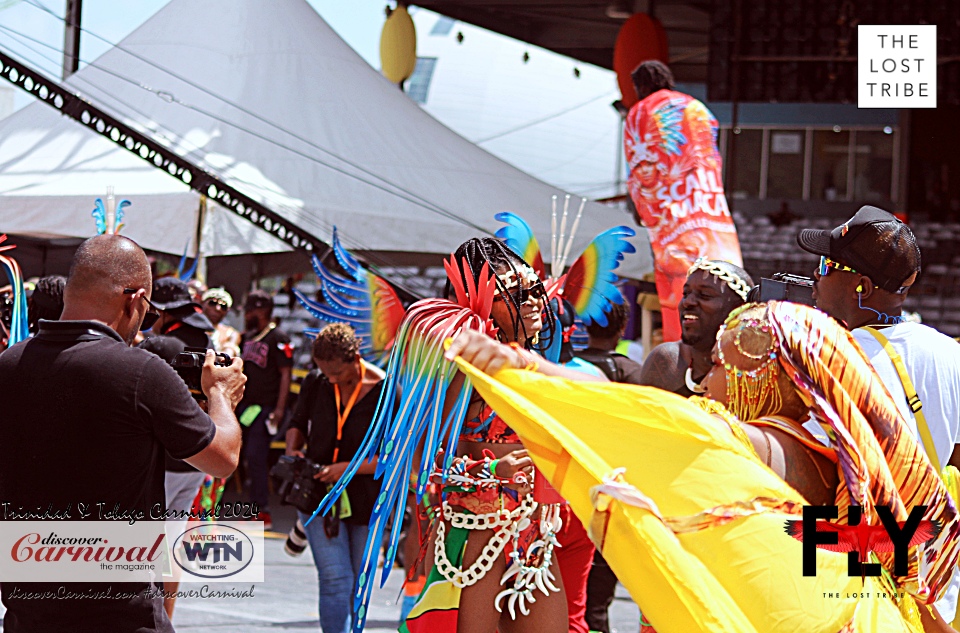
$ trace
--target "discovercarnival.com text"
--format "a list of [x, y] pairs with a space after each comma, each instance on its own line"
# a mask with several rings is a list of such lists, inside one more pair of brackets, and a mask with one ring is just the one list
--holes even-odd
[[113, 591], [112, 585], [102, 588], [85, 587], [81, 588], [69, 588], [63, 584], [55, 590], [41, 591], [24, 591], [17, 585], [12, 586], [9, 598], [22, 599], [60, 599], [64, 600], [79, 599], [123, 599], [127, 600], [139, 596], [149, 599], [162, 598], [175, 598], [179, 599], [188, 598], [213, 599], [238, 598], [254, 598], [255, 585], [250, 585], [249, 589], [242, 589], [234, 588], [213, 590], [206, 584], [197, 589], [180, 589], [176, 591], [167, 591], [155, 586], [135, 592], [123, 591]]

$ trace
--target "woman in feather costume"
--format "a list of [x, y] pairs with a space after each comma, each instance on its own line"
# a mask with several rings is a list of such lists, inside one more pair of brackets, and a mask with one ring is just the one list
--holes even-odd
[[[639, 605], [645, 617], [660, 633], [700, 631], [773, 632], [934, 631], [947, 629], [926, 610], [944, 588], [957, 561], [958, 524], [955, 509], [944, 486], [857, 345], [845, 330], [824, 314], [802, 305], [774, 302], [751, 306], [731, 315], [719, 336], [714, 368], [705, 383], [711, 395], [726, 403], [745, 425], [715, 401], [692, 402], [655, 389], [625, 385], [576, 385], [520, 370], [528, 365], [522, 354], [463, 332], [449, 349], [476, 388], [520, 436], [537, 465], [590, 529], [591, 537]], [[881, 577], [848, 577], [847, 553], [817, 550], [817, 576], [802, 576], [802, 545], [795, 536], [805, 503], [837, 504], [843, 526], [850, 506], [860, 506], [866, 523], [879, 526], [876, 508], [885, 505], [901, 523], [915, 506], [926, 506], [922, 518], [941, 525], [940, 534], [911, 551], [906, 574], [895, 575], [893, 553], [873, 552], [870, 560], [882, 565]], [[808, 408], [832, 443], [832, 451], [823, 447], [798, 423]]]
[[[517, 436], [476, 393], [470, 399], [454, 457], [447, 467], [436, 469], [432, 476], [441, 491], [441, 517], [434, 528], [427, 551], [428, 578], [423, 594], [401, 629], [411, 632], [445, 630], [463, 632], [493, 633], [497, 631], [567, 631], [566, 602], [553, 550], [561, 526], [557, 504], [543, 504], [534, 498], [534, 466]], [[495, 274], [496, 286], [490, 311], [496, 339], [528, 354], [528, 362], [536, 362], [530, 349], [539, 344], [542, 330], [557, 331], [556, 319], [548, 304], [544, 285], [533, 269], [500, 241], [488, 238], [468, 240], [454, 255], [461, 279], [482, 278], [485, 266]], [[456, 375], [446, 393], [459, 392], [465, 383], [462, 374]], [[453, 297], [452, 287], [448, 281], [448, 296]]]
[[[431, 482], [438, 484], [442, 493], [440, 515], [428, 548], [428, 578], [423, 593], [401, 630], [494, 633], [498, 631], [567, 632], [567, 609], [553, 549], [559, 524], [557, 504], [542, 504], [533, 498], [536, 485], [532, 462], [513, 430], [481, 399], [474, 396], [472, 388], [452, 364], [443, 361], [443, 341], [466, 329], [508, 345], [534, 366], [559, 333], [541, 279], [528, 264], [497, 238], [474, 238], [464, 243], [445, 264], [448, 277], [447, 298], [421, 300], [410, 307], [398, 329], [390, 354], [385, 385], [377, 413], [360, 451], [314, 515], [328, 511], [360, 464], [376, 454], [381, 490], [371, 517], [370, 530], [356, 592], [354, 630], [362, 631], [380, 547], [387, 524], [400, 525], [410, 488], [421, 501]], [[391, 531], [382, 579], [388, 575], [396, 554], [400, 530]], [[574, 371], [551, 365], [547, 372], [570, 377]]]
[[[446, 298], [417, 301], [406, 314], [390, 283], [362, 265], [342, 246], [335, 229], [331, 247], [339, 268], [334, 271], [314, 256], [323, 302], [315, 301], [295, 291], [300, 302], [322, 322], [349, 322], [363, 341], [361, 352], [366, 360], [388, 369], [386, 394], [356, 463], [377, 454], [382, 489], [370, 523], [371, 532], [355, 597], [355, 629], [362, 629], [380, 542], [388, 525], [399, 522], [408, 501], [419, 507], [436, 495], [424, 496], [452, 476], [459, 482], [446, 494], [449, 510], [485, 514], [491, 508], [518, 512], [517, 520], [493, 520], [497, 528], [471, 531], [471, 543], [489, 543], [492, 534], [501, 533], [490, 552], [482, 550], [481, 569], [453, 571], [460, 563], [468, 529], [445, 525], [441, 549], [437, 550], [436, 539], [425, 542], [431, 563], [440, 551], [446, 576], [437, 570], [424, 592], [425, 577], [409, 578], [404, 588], [403, 620], [420, 593], [419, 608], [408, 624], [409, 630], [456, 630], [461, 588], [469, 595], [492, 590], [491, 599], [469, 599], [484, 615], [461, 618], [463, 630], [495, 631], [502, 610], [513, 618], [528, 613], [536, 598], [560, 588], [557, 574], [550, 563], [557, 523], [554, 510], [541, 522], [543, 495], [526, 504], [533, 464], [509, 428], [473, 394], [470, 386], [442, 356], [442, 341], [465, 327], [529, 351], [530, 363], [540, 356], [557, 360], [562, 340], [548, 302], [562, 295], [585, 321], [604, 321], [608, 303], [622, 301], [613, 271], [634, 248], [627, 239], [635, 233], [627, 227], [615, 227], [597, 235], [563, 275], [585, 200], [567, 236], [568, 195], [551, 245], [553, 278], [547, 277], [538, 242], [526, 222], [511, 212], [496, 215], [506, 225], [493, 238], [466, 241], [445, 265], [448, 278]], [[570, 543], [579, 523], [565, 507], [561, 538], [565, 544], [558, 562], [564, 576], [574, 576], [583, 552]], [[401, 531], [392, 529], [383, 576], [388, 575]], [[501, 550], [506, 573], [494, 573], [491, 552]], [[335, 489], [318, 511], [326, 511], [339, 492]], [[410, 547], [407, 563], [417, 569], [417, 557]], [[567, 601], [579, 606], [577, 585]], [[345, 472], [341, 482], [350, 481], [357, 464]], [[440, 464], [435, 459], [441, 446], [444, 450]], [[570, 622], [577, 620], [575, 609], [570, 611]], [[467, 480], [469, 490], [456, 489]], [[526, 528], [513, 535], [521, 522]], [[540, 534], [539, 524], [550, 528]], [[424, 513], [436, 517], [431, 507]], [[551, 502], [560, 500], [554, 491]]]

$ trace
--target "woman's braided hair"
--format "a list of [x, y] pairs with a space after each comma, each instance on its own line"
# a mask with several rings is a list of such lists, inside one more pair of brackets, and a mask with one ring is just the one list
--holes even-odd
[[[498, 338], [503, 342], [517, 342], [519, 333], [523, 332], [527, 347], [546, 350], [557, 329], [556, 315], [550, 304], [546, 302], [543, 313], [543, 327], [540, 333], [539, 342], [535, 347], [530, 336], [527, 336], [520, 313], [520, 307], [513, 296], [496, 275], [510, 272], [518, 279], [522, 279], [521, 268], [530, 266], [500, 240], [495, 238], [485, 237], [468, 239], [453, 254], [462, 278], [465, 278], [464, 269], [464, 259], [475, 280], [479, 275], [483, 264], [487, 263], [502, 297], [510, 311], [514, 333], [514, 341], [505, 341], [502, 324], [497, 324], [499, 328]], [[445, 296], [453, 296], [452, 287], [448, 279], [445, 289]]]

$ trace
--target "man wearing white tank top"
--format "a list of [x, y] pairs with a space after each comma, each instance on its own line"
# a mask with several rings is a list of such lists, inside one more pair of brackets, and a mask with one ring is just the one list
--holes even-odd
[[[798, 235], [797, 242], [804, 250], [822, 256], [815, 274], [814, 297], [817, 307], [831, 315], [850, 329], [934, 465], [940, 470], [950, 464], [960, 467], [960, 453], [956, 447], [960, 429], [960, 344], [932, 328], [918, 323], [904, 322], [902, 316], [903, 301], [920, 272], [920, 251], [911, 229], [887, 211], [864, 205], [851, 219], [831, 231], [806, 229]], [[947, 625], [956, 617], [960, 575], [957, 570], [946, 592], [934, 606], [941, 619], [924, 623], [928, 630], [952, 631]]]

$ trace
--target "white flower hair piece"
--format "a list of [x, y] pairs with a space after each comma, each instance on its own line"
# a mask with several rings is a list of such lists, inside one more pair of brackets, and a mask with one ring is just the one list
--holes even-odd
[[702, 270], [713, 275], [722, 281], [738, 295], [743, 301], [747, 301], [747, 297], [751, 287], [743, 278], [729, 271], [720, 265], [711, 261], [704, 257], [700, 257], [694, 263], [687, 272], [687, 276], [698, 270]]

